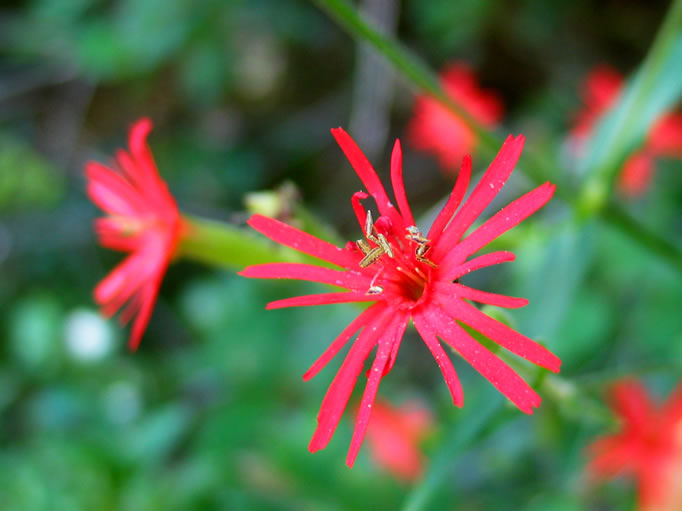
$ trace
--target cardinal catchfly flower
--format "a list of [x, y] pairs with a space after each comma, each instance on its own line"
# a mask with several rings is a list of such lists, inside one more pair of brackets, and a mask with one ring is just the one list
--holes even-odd
[[[541, 345], [485, 314], [471, 302], [514, 308], [526, 305], [528, 300], [481, 291], [459, 283], [458, 278], [481, 268], [514, 260], [515, 256], [508, 251], [497, 251], [469, 258], [490, 242], [525, 219], [549, 201], [556, 187], [547, 182], [514, 201], [465, 236], [470, 227], [498, 193], [510, 175], [520, 156], [524, 142], [524, 136], [508, 137], [494, 160], [466, 200], [462, 203], [471, 175], [471, 158], [465, 157], [453, 190], [445, 205], [428, 230], [423, 232], [417, 227], [407, 200], [402, 177], [402, 151], [398, 140], [394, 147], [391, 160], [391, 174], [395, 203], [390, 200], [374, 169], [350, 136], [340, 127], [331, 131], [366, 189], [355, 193], [350, 200], [363, 234], [358, 240], [340, 248], [276, 220], [257, 215], [250, 218], [248, 225], [275, 241], [338, 266], [340, 270], [301, 263], [274, 263], [248, 267], [241, 274], [247, 277], [308, 280], [341, 287], [347, 291], [293, 297], [268, 303], [267, 309], [349, 302], [374, 302], [355, 318], [304, 375], [304, 380], [312, 378], [336, 355], [355, 333], [359, 332], [322, 402], [317, 425], [309, 446], [311, 452], [324, 448], [332, 437], [370, 353], [376, 346], [376, 353], [368, 374], [347, 459], [348, 465], [352, 467], [364, 437], [380, 381], [393, 367], [406, 328], [411, 320], [441, 370], [455, 405], [462, 406], [463, 394], [457, 374], [443, 346], [443, 341], [467, 361], [523, 412], [531, 413], [542, 399], [515, 371], [471, 336], [460, 323], [466, 324], [520, 357], [555, 372], [559, 370], [560, 360]], [[377, 220], [361, 202], [371, 196], [378, 210]]]
[[95, 229], [101, 245], [109, 249], [131, 253], [113, 271], [98, 284], [94, 292], [95, 299], [106, 316], [110, 316], [123, 307], [121, 321], [125, 323], [134, 317], [129, 344], [132, 350], [137, 348], [152, 313], [164, 273], [174, 255], [183, 230], [183, 222], [176, 203], [158, 172], [154, 159], [146, 141], [152, 127], [150, 119], [141, 119], [132, 126], [129, 137], [130, 152], [119, 150], [116, 154], [116, 169], [94, 162], [86, 163], [87, 192], [92, 201], [109, 215], [95, 220]]
[[[478, 137], [467, 121], [446, 108], [441, 102], [429, 95], [423, 94], [416, 97], [413, 116], [408, 126], [408, 139], [416, 149], [433, 153], [437, 157], [443, 170], [447, 172], [456, 172], [463, 157], [475, 149]], [[442, 88], [457, 105], [485, 128], [495, 128], [502, 117], [503, 105], [498, 93], [480, 87], [475, 74], [468, 64], [461, 62], [455, 62], [446, 66], [439, 76]]]
[[625, 380], [615, 384], [611, 391], [611, 408], [620, 420], [620, 431], [601, 437], [588, 447], [588, 451], [592, 458], [588, 467], [589, 474], [598, 480], [609, 479], [619, 475], [630, 476], [636, 480], [640, 511], [677, 511], [682, 508], [682, 385], [678, 386], [665, 403], [659, 404], [653, 402], [644, 386], [636, 380]]

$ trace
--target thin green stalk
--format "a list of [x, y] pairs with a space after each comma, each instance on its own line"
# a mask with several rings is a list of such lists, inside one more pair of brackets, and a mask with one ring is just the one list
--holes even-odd
[[213, 265], [227, 267], [233, 269], [241, 269], [249, 265], [273, 262], [302, 262], [303, 256], [292, 250], [273, 243], [253, 231], [240, 228], [226, 223], [195, 217], [184, 216], [187, 231], [181, 241], [177, 256]]
[[[436, 74], [420, 59], [391, 37], [383, 33], [361, 14], [346, 0], [313, 0], [346, 30], [353, 36], [370, 44], [381, 55], [385, 58], [417, 89], [432, 95], [454, 113], [464, 119], [477, 134], [482, 146], [490, 151], [497, 151], [502, 143], [502, 139], [484, 128], [453, 102], [441, 87]], [[639, 244], [658, 257], [665, 260], [678, 270], [682, 270], [682, 250], [637, 223], [615, 206], [608, 206], [603, 219], [621, 230]], [[537, 184], [550, 180], [558, 184], [556, 195], [575, 210], [582, 210], [585, 206], [584, 201], [597, 203], [603, 199], [592, 197], [596, 186], [586, 186], [585, 192], [587, 196], [578, 201], [572, 189], [561, 182], [567, 173], [560, 170], [554, 172], [550, 170], [556, 166], [551, 160], [532, 151], [527, 151], [521, 163], [520, 170]], [[662, 55], [669, 50], [672, 35], [678, 24], [682, 4], [682, 0], [675, 0], [650, 52], [652, 56], [646, 60], [654, 63], [648, 69], [655, 71], [663, 60]], [[645, 77], [644, 84], [650, 83], [656, 77], [656, 73], [650, 72]], [[642, 98], [646, 97], [648, 86], [642, 88]], [[593, 213], [600, 208], [590, 208]]]
[[682, 0], [674, 0], [662, 24], [657, 33], [653, 43], [644, 60], [637, 78], [633, 81], [631, 90], [623, 105], [624, 109], [620, 112], [618, 121], [606, 139], [600, 141], [600, 157], [595, 161], [588, 162], [592, 168], [590, 177], [585, 186], [586, 191], [594, 188], [606, 190], [610, 190], [623, 158], [632, 142], [634, 131], [642, 124], [636, 121], [644, 116], [644, 109], [654, 90], [657, 80], [663, 71], [671, 51], [682, 30]]

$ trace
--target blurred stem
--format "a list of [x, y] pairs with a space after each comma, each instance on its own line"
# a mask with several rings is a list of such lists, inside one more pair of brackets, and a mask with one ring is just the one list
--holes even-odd
[[642, 63], [640, 75], [632, 84], [631, 99], [624, 104], [625, 110], [621, 115], [622, 119], [604, 142], [601, 151], [602, 157], [593, 163], [594, 167], [584, 187], [581, 200], [593, 201], [585, 195], [595, 195], [595, 189], [602, 198], [601, 204], [596, 206], [603, 206], [619, 169], [622, 160], [632, 140], [632, 131], [637, 125], [636, 120], [642, 116], [642, 112], [655, 87], [656, 81], [662, 72], [671, 50], [682, 29], [682, 0], [674, 0], [671, 5], [650, 49]]
[[402, 511], [418, 511], [426, 508], [430, 500], [446, 478], [453, 465], [453, 460], [467, 448], [491, 434], [510, 419], [517, 416], [517, 410], [505, 406], [500, 398], [481, 402], [476, 414], [469, 417], [461, 418], [455, 421], [448, 441], [438, 450], [438, 454], [430, 465], [427, 473], [418, 485], [414, 487], [408, 495]]
[[[447, 95], [440, 85], [437, 75], [415, 55], [410, 52], [396, 40], [378, 30], [346, 0], [311, 0], [323, 9], [346, 30], [355, 37], [368, 43], [394, 66], [416, 89], [429, 94], [458, 116], [465, 120], [477, 135], [482, 146], [494, 154], [503, 142], [502, 138], [488, 131], [465, 112]], [[616, 206], [608, 206], [602, 217], [607, 222], [615, 226], [653, 254], [671, 264], [678, 271], [682, 272], [682, 250], [639, 224]], [[644, 77], [639, 94], [645, 99], [649, 90], [674, 36], [679, 27], [682, 14], [682, 0], [675, 0], [645, 62]], [[582, 208], [584, 196], [578, 201], [572, 189], [562, 182], [567, 172], [550, 172], [556, 165], [551, 160], [536, 153], [531, 148], [523, 158], [519, 169], [538, 185], [550, 179], [558, 184], [556, 195], [576, 211]], [[584, 188], [588, 200], [602, 201], [601, 192], [595, 200], [592, 196], [601, 186], [591, 186]], [[615, 148], [610, 152], [615, 154]]]
[[602, 212], [600, 218], [607, 221], [608, 224], [616, 228], [633, 240], [637, 241], [651, 252], [655, 254], [660, 258], [666, 261], [679, 272], [682, 273], [682, 251], [676, 246], [666, 239], [655, 234], [645, 228], [629, 215], [629, 214], [613, 204], [609, 204]]
[[295, 251], [273, 243], [257, 234], [222, 222], [195, 217], [184, 216], [186, 231], [183, 236], [180, 243], [177, 257], [189, 259], [211, 265], [225, 267], [233, 269], [241, 269], [250, 265], [272, 262], [301, 262], [304, 258]]

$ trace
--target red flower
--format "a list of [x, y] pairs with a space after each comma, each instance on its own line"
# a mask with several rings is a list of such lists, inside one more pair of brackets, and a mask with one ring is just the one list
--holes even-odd
[[339, 286], [349, 291], [295, 297], [269, 303], [267, 309], [347, 302], [375, 302], [349, 325], [304, 375], [305, 381], [318, 373], [357, 331], [361, 330], [323, 400], [316, 430], [308, 448], [313, 452], [325, 447], [332, 437], [366, 359], [376, 345], [377, 351], [368, 378], [347, 460], [352, 467], [366, 431], [372, 406], [381, 379], [393, 366], [405, 329], [411, 319], [440, 367], [455, 404], [461, 407], [463, 399], [462, 390], [454, 369], [440, 342], [439, 336], [524, 412], [530, 413], [542, 400], [511, 368], [471, 337], [458, 321], [467, 324], [517, 355], [553, 371], [559, 371], [560, 360], [539, 344], [484, 314], [468, 301], [474, 301], [505, 307], [523, 307], [528, 301], [473, 289], [457, 282], [460, 277], [483, 267], [514, 260], [513, 253], [498, 251], [467, 259], [500, 235], [515, 226], [549, 201], [556, 187], [548, 182], [513, 202], [493, 216], [467, 236], [463, 236], [504, 185], [520, 156], [524, 142], [523, 136], [508, 137], [497, 156], [471, 194], [460, 208], [471, 175], [471, 158], [465, 158], [451, 196], [426, 235], [418, 231], [406, 198], [402, 177], [402, 159], [400, 143], [396, 141], [391, 162], [391, 175], [397, 207], [391, 202], [371, 164], [346, 132], [338, 127], [332, 133], [376, 204], [381, 216], [374, 222], [359, 201], [369, 197], [365, 192], [355, 192], [351, 201], [364, 234], [363, 239], [339, 248], [278, 221], [257, 214], [249, 220], [249, 225], [273, 240], [343, 268], [337, 270], [306, 264], [275, 263], [248, 267], [241, 274], [248, 277], [299, 279]]
[[418, 445], [431, 428], [432, 420], [430, 413], [419, 404], [409, 402], [399, 407], [394, 407], [389, 403], [379, 399], [374, 404], [372, 415], [367, 428], [367, 438], [371, 456], [378, 465], [391, 472], [395, 477], [409, 482], [418, 479], [423, 471], [423, 458]]
[[[465, 121], [443, 106], [440, 102], [428, 95], [421, 95], [416, 98], [413, 116], [408, 127], [408, 136], [413, 146], [417, 149], [431, 152], [437, 156], [442, 167], [450, 172], [456, 170], [463, 157], [473, 151], [476, 145], [476, 134]], [[466, 63], [453, 63], [446, 67], [440, 76], [442, 86], [448, 95], [476, 121], [488, 128], [494, 128], [502, 117], [503, 107], [501, 100], [495, 92], [480, 89], [473, 72]]]
[[[642, 195], [648, 188], [654, 173], [655, 158], [660, 157], [682, 158], [682, 114], [668, 113], [661, 116], [650, 129], [643, 148], [627, 158], [616, 183], [625, 196], [632, 198]], [[624, 80], [616, 70], [606, 66], [600, 66], [589, 73], [585, 80], [581, 96], [586, 107], [578, 113], [574, 127], [571, 131], [572, 142], [578, 155], [582, 153], [597, 121], [616, 100], [622, 91]]]
[[182, 229], [182, 220], [175, 201], [169, 192], [166, 184], [160, 177], [146, 139], [152, 127], [150, 119], [141, 119], [132, 126], [129, 138], [130, 153], [120, 150], [115, 154], [119, 170], [114, 170], [96, 162], [87, 162], [85, 170], [87, 181], [87, 192], [92, 201], [110, 216], [95, 220], [95, 229], [102, 247], [132, 253], [96, 286], [94, 295], [104, 314], [110, 316], [126, 304], [120, 319], [124, 323], [135, 316], [129, 344], [133, 351], [137, 348], [152, 312], [163, 276], [175, 252]]
[[677, 511], [682, 508], [682, 384], [665, 403], [659, 407], [652, 403], [645, 388], [638, 381], [628, 380], [613, 386], [610, 405], [621, 421], [621, 432], [602, 437], [588, 447], [593, 458], [588, 466], [589, 474], [598, 479], [611, 478], [622, 473], [637, 479], [639, 507], [641, 511]]

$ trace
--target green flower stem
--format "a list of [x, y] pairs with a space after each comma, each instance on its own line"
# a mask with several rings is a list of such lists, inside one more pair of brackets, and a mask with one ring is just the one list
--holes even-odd
[[226, 223], [194, 217], [184, 216], [186, 232], [183, 236], [179, 246], [177, 257], [190, 259], [207, 264], [235, 269], [241, 269], [249, 265], [273, 262], [304, 262], [306, 257], [291, 249], [273, 243], [254, 231], [236, 227]]
[[[656, 87], [657, 81], [663, 72], [669, 56], [682, 31], [682, 0], [674, 0], [636, 77], [632, 83], [632, 89], [625, 94], [626, 97], [622, 100], [623, 108], [619, 113], [615, 127], [604, 140], [600, 141], [598, 157], [588, 162], [592, 170], [583, 190], [583, 199], [586, 194], [594, 196], [596, 191], [602, 199], [598, 206], [604, 205], [623, 159], [635, 137], [635, 133], [642, 123], [637, 121], [645, 116], [644, 110]], [[594, 202], [593, 197], [587, 197], [588, 202]]]
[[[368, 43], [394, 66], [416, 89], [430, 94], [457, 115], [464, 119], [478, 136], [482, 146], [490, 152], [498, 151], [503, 139], [483, 128], [446, 95], [440, 85], [436, 74], [418, 58], [397, 41], [376, 28], [346, 0], [313, 0], [353, 36]], [[563, 183], [566, 172], [551, 170], [558, 166], [553, 161], [530, 150], [522, 158], [520, 168], [534, 183], [539, 184], [549, 180], [558, 184], [556, 195], [577, 211], [585, 208], [584, 200], [598, 203], [602, 201], [601, 185], [588, 183], [585, 189], [586, 197], [580, 197], [578, 201], [571, 188]], [[602, 219], [614, 225], [638, 243], [658, 257], [665, 260], [678, 270], [682, 269], [682, 250], [638, 224], [614, 206], [609, 206]], [[675, 30], [679, 30], [679, 22], [682, 0], [675, 0], [650, 52], [652, 56], [647, 58], [648, 65], [643, 85], [651, 83], [657, 75], [658, 68], [670, 46]], [[646, 98], [650, 85], [641, 88], [641, 98]], [[599, 211], [599, 206], [588, 210], [593, 214]], [[616, 147], [612, 152], [616, 154]]]

